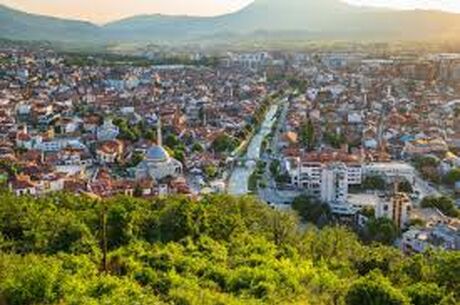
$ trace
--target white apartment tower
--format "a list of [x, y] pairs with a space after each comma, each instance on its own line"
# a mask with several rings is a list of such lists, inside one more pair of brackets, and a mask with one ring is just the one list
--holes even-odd
[[346, 165], [342, 163], [331, 163], [322, 170], [321, 177], [321, 200], [324, 202], [336, 204], [345, 204], [348, 196], [348, 170]]

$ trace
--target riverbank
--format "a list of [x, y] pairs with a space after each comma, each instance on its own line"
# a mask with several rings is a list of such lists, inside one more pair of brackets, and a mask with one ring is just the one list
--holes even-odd
[[262, 143], [265, 138], [271, 131], [273, 125], [276, 121], [276, 115], [279, 105], [276, 103], [270, 107], [270, 110], [266, 114], [263, 122], [259, 130], [251, 140], [243, 157], [245, 159], [250, 160], [243, 166], [236, 166], [230, 177], [227, 187], [227, 193], [234, 195], [244, 195], [249, 193], [248, 185], [250, 176], [256, 168], [256, 163], [260, 158], [262, 146]]

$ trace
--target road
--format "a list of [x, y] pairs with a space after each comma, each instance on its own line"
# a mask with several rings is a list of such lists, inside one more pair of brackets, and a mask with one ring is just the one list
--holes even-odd
[[416, 176], [415, 181], [415, 189], [419, 191], [420, 192], [420, 196], [423, 200], [424, 197], [431, 196], [442, 196], [442, 194], [435, 188], [429, 184], [429, 183], [418, 176]]
[[[244, 158], [252, 160], [260, 160], [261, 150], [262, 143], [264, 139], [271, 131], [271, 129], [276, 120], [275, 116], [278, 108], [278, 104], [274, 104], [267, 113], [259, 131], [251, 140]], [[227, 192], [232, 195], [244, 195], [249, 193], [248, 186], [249, 178], [255, 169], [256, 165], [255, 161], [248, 161], [245, 166], [239, 166], [234, 169], [229, 180]]]

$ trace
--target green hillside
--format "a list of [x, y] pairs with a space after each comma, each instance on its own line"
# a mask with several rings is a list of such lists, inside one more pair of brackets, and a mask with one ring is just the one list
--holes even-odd
[[[116, 198], [104, 201], [61, 194], [38, 199], [0, 195], [0, 304], [15, 305], [44, 304], [68, 305], [73, 304], [171, 304], [223, 305], [242, 304], [370, 305], [455, 305], [460, 293], [460, 252], [431, 253], [410, 257], [403, 256], [399, 250], [379, 245], [363, 245], [353, 233], [341, 228], [310, 229], [301, 230], [295, 216], [276, 212], [252, 198], [236, 198], [224, 196], [211, 197], [198, 201], [182, 198], [143, 200], [128, 198]], [[105, 264], [103, 254], [105, 247], [108, 252]]]

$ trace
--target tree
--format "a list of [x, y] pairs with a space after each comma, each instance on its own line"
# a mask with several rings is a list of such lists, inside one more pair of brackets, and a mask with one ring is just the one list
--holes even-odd
[[326, 132], [324, 135], [324, 140], [334, 148], [339, 149], [342, 145], [346, 143], [346, 140], [343, 134], [339, 134], [332, 132]]
[[273, 160], [270, 164], [269, 168], [272, 175], [272, 176], [276, 176], [275, 177], [279, 175], [281, 170], [281, 164], [279, 160]]
[[386, 187], [386, 183], [383, 177], [379, 176], [368, 176], [363, 180], [362, 184], [362, 188], [366, 190], [384, 190]]
[[414, 159], [415, 166], [422, 176], [423, 178], [433, 182], [436, 183], [440, 182], [440, 177], [439, 173], [438, 168], [440, 161], [437, 159], [433, 157], [429, 157], [423, 156], [425, 157], [418, 157]]
[[399, 182], [398, 189], [401, 193], [402, 192], [410, 194], [414, 192], [412, 184], [409, 181], [405, 180], [400, 183]]
[[58, 262], [51, 259], [47, 259], [31, 256], [23, 258], [17, 257], [10, 258], [3, 254], [0, 258], [3, 276], [0, 282], [0, 301], [3, 296], [7, 304], [12, 305], [47, 304], [52, 303], [59, 299], [60, 276], [62, 276], [62, 271]]
[[234, 150], [238, 145], [238, 141], [230, 136], [225, 134], [221, 134], [214, 140], [211, 146], [215, 151], [219, 153], [230, 152]]
[[[236, 197], [225, 195], [212, 195], [197, 199], [182, 197], [151, 198], [147, 200], [125, 197], [94, 200], [89, 197], [58, 193], [37, 198], [0, 193], [0, 303], [9, 305], [62, 304], [134, 304], [161, 305], [168, 303], [202, 305], [220, 304], [239, 305], [274, 304], [311, 304], [408, 305], [410, 300], [412, 305], [456, 305], [460, 289], [460, 253], [453, 251], [432, 251], [408, 257], [398, 249], [380, 244], [365, 245], [355, 233], [339, 226], [318, 228], [299, 223], [297, 216], [285, 211], [275, 210], [253, 197]], [[102, 264], [108, 272], [101, 272], [101, 252], [96, 241], [107, 242], [106, 263]]]
[[131, 157], [130, 164], [129, 162], [129, 167], [136, 167], [140, 163], [142, 162], [144, 158], [143, 154], [138, 152], [134, 152]]
[[399, 235], [399, 231], [395, 223], [391, 219], [385, 218], [377, 218], [379, 219], [371, 218], [367, 223], [365, 229], [364, 236], [365, 240], [370, 241], [379, 242], [384, 244], [389, 245], [393, 244], [396, 239]]
[[407, 298], [398, 290], [391, 286], [388, 280], [385, 279], [380, 276], [373, 275], [358, 280], [353, 283], [346, 295], [345, 299], [346, 305], [408, 305], [410, 304]]
[[295, 198], [292, 204], [293, 209], [298, 212], [299, 216], [305, 221], [310, 222], [314, 224], [319, 224], [325, 220], [329, 219], [330, 215], [330, 211], [328, 205], [320, 202], [311, 197], [305, 196], [300, 196]]
[[300, 128], [300, 140], [302, 145], [309, 151], [313, 149], [316, 143], [315, 133], [315, 129], [311, 119], [308, 119]]
[[181, 149], [176, 149], [173, 151], [173, 155], [175, 159], [183, 163], [185, 162], [185, 152]]
[[447, 184], [452, 186], [453, 185], [457, 182], [460, 181], [460, 169], [458, 168], [454, 168], [456, 169], [452, 169], [444, 178], [444, 182]]
[[444, 290], [440, 288], [434, 283], [418, 283], [406, 288], [406, 292], [410, 299], [413, 305], [438, 305], [442, 301], [445, 294]]
[[113, 120], [113, 123], [119, 128], [120, 132], [118, 137], [119, 139], [134, 142], [138, 141], [141, 135], [141, 133], [138, 128], [138, 126], [132, 125], [130, 126], [127, 120], [121, 118], [117, 118]]
[[192, 149], [191, 147], [192, 152], [196, 152], [200, 153], [204, 151], [204, 147], [199, 143], [197, 142], [193, 144]]
[[156, 141], [156, 133], [152, 130], [146, 130], [143, 134], [143, 138], [150, 141]]
[[438, 197], [433, 196], [429, 196], [427, 197], [426, 197], [422, 200], [421, 205], [424, 208], [436, 208], [446, 215], [452, 217], [459, 217], [460, 213], [457, 207], [456, 209], [455, 202], [449, 197], [444, 196]]
[[375, 209], [374, 207], [366, 206], [367, 207], [363, 207], [360, 211], [361, 212], [359, 213], [368, 218], [374, 218], [375, 216]]
[[204, 167], [204, 172], [207, 178], [211, 179], [215, 178], [218, 174], [218, 168], [215, 166], [211, 164]]
[[168, 146], [169, 148], [174, 149], [180, 142], [177, 137], [178, 136], [172, 135], [174, 134], [170, 134], [165, 138], [164, 143], [164, 145]]

